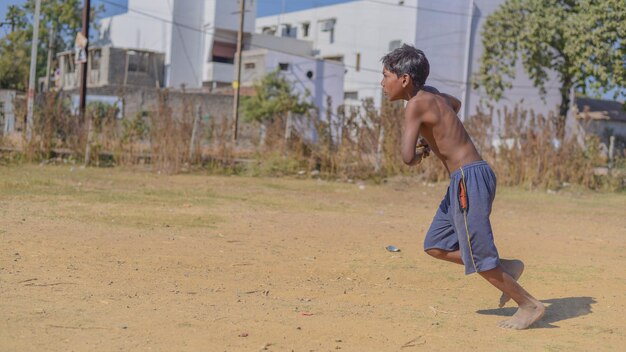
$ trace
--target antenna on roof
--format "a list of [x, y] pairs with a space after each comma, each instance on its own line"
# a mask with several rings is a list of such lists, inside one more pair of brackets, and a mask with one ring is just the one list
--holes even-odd
[[279, 33], [281, 25], [282, 14], [283, 15], [285, 11], [285, 4], [286, 0], [281, 0], [281, 9], [280, 13], [277, 17], [277, 27], [276, 33]]

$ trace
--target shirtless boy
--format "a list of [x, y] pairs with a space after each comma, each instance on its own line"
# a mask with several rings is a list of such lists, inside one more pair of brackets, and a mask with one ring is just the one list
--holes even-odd
[[542, 303], [529, 294], [517, 281], [525, 268], [521, 261], [500, 259], [494, 243], [489, 217], [496, 190], [496, 177], [490, 167], [482, 159], [457, 115], [461, 105], [458, 99], [424, 85], [429, 73], [429, 63], [422, 51], [406, 44], [382, 57], [384, 78], [381, 83], [384, 92], [391, 101], [402, 99], [407, 101], [406, 105], [401, 150], [403, 162], [409, 165], [417, 165], [432, 151], [442, 162], [450, 174], [450, 184], [428, 231], [424, 243], [425, 252], [438, 259], [464, 265], [466, 274], [477, 272], [490, 283], [501, 291], [500, 308], [512, 298], [520, 307], [511, 318], [499, 323], [500, 328], [525, 329], [542, 318], [545, 309]]

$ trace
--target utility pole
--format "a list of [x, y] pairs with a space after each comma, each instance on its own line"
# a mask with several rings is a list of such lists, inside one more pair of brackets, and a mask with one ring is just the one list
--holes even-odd
[[32, 43], [31, 50], [30, 70], [29, 77], [28, 95], [27, 108], [27, 142], [30, 143], [32, 138], [33, 120], [33, 113], [36, 82], [36, 64], [37, 60], [38, 38], [38, 33], [40, 18], [40, 0], [36, 0]]
[[474, 0], [469, 0], [469, 13], [466, 32], [466, 38], [464, 60], [464, 73], [463, 80], [464, 80], [462, 100], [462, 113], [461, 120], [464, 121], [469, 118], [470, 110], [469, 101], [470, 103], [471, 85], [471, 56], [473, 48], [472, 47], [472, 39], [474, 35], [473, 30], [473, 26], [475, 18], [475, 9]]
[[245, 4], [245, 0], [240, 0], [240, 24], [238, 33], [237, 48], [237, 58], [236, 79], [234, 83], [235, 92], [233, 109], [234, 117], [234, 142], [236, 143], [238, 136], [238, 129], [239, 107], [240, 84], [241, 72], [242, 46], [243, 42], [244, 20]]
[[54, 24], [52, 24], [49, 32], [48, 45], [48, 51], [46, 71], [46, 79], [44, 83], [44, 89], [47, 93], [49, 91], [50, 73], [53, 53], [54, 49], [55, 29]]
[[89, 55], [88, 54], [88, 48], [89, 44], [88, 40], [89, 36], [89, 26], [90, 4], [90, 0], [84, 0], [84, 4], [82, 18], [82, 32], [83, 36], [87, 39], [84, 50], [85, 50], [85, 56], [86, 60], [81, 65], [81, 73], [80, 96], [80, 112], [81, 118], [85, 118], [86, 95], [87, 81], [87, 71]]
[[81, 119], [86, 123], [87, 129], [87, 139], [85, 155], [84, 165], [88, 167], [90, 160], [90, 146], [92, 137], [91, 128], [91, 123], [85, 113], [86, 105], [86, 94], [88, 70], [88, 64], [89, 58], [88, 51], [89, 41], [88, 43], [89, 35], [89, 26], [90, 4], [90, 0], [84, 0], [84, 4], [82, 18], [82, 35], [86, 38], [84, 50], [85, 52], [85, 60], [81, 65], [80, 103], [80, 107], [79, 105]]

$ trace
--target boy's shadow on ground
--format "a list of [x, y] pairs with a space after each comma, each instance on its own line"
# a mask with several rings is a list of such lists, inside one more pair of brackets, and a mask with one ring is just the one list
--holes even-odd
[[[565, 298], [561, 298], [542, 300], [546, 307], [545, 315], [541, 320], [532, 326], [532, 328], [559, 328], [551, 324], [556, 322], [589, 314], [591, 313], [591, 305], [597, 302], [593, 297], [567, 297]], [[505, 308], [483, 310], [478, 310], [476, 313], [488, 315], [511, 316], [516, 312], [517, 307], [507, 307]]]

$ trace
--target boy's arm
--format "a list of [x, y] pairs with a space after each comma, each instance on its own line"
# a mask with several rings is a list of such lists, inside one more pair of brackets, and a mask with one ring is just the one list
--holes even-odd
[[423, 148], [421, 152], [417, 152], [416, 150], [421, 122], [421, 111], [420, 104], [415, 102], [410, 102], [407, 106], [405, 112], [404, 126], [402, 138], [402, 146], [401, 153], [403, 162], [408, 165], [418, 165], [426, 154], [427, 156], [426, 148]]

